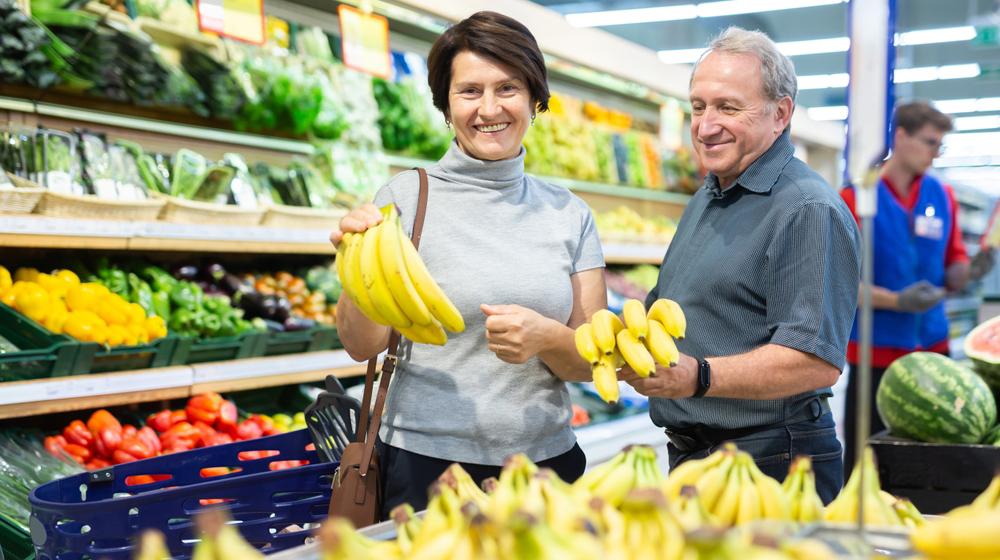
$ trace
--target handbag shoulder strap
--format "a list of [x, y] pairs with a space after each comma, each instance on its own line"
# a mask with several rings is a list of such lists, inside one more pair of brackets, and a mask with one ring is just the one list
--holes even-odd
[[[401, 336], [394, 328], [390, 333], [386, 356], [382, 365], [382, 372], [374, 407], [369, 416], [368, 409], [374, 389], [374, 375], [376, 358], [369, 359], [362, 409], [362, 416], [356, 440], [365, 444], [360, 463], [360, 473], [362, 477], [366, 475], [373, 455], [375, 442], [381, 424], [381, 420], [389, 385], [389, 382], [396, 365], [398, 348]], [[429, 187], [425, 169], [416, 167], [419, 177], [419, 187], [417, 207], [411, 235], [411, 240], [414, 246], [419, 248], [426, 210]]]

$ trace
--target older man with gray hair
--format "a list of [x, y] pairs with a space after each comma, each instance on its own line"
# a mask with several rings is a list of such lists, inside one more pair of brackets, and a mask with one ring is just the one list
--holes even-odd
[[855, 312], [860, 271], [860, 245], [857, 224], [837, 192], [803, 162], [795, 157], [789, 131], [797, 87], [794, 66], [764, 33], [732, 27], [715, 39], [693, 68], [690, 84], [692, 145], [708, 172], [705, 184], [690, 200], [661, 266], [659, 281], [648, 297], [647, 306], [660, 297], [678, 301], [688, 316], [687, 337], [677, 343], [682, 354], [676, 367], [659, 367], [654, 377], [640, 378], [626, 367], [620, 377], [650, 398], [650, 418], [667, 432], [670, 466], [709, 454], [727, 440], [750, 453], [764, 472], [782, 481], [795, 455], [811, 455], [821, 498], [829, 503], [843, 485], [842, 454], [827, 400], [844, 364], [848, 339]]

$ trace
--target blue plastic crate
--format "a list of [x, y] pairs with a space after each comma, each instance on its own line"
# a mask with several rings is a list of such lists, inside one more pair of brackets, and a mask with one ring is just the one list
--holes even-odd
[[[216, 507], [203, 500], [224, 500], [244, 537], [254, 546], [267, 553], [302, 545], [312, 533], [303, 526], [326, 519], [332, 480], [337, 464], [320, 462], [316, 452], [305, 449], [312, 443], [306, 429], [270, 437], [189, 451], [115, 466], [104, 470], [67, 477], [38, 487], [31, 493], [32, 515], [30, 526], [38, 560], [130, 559], [134, 536], [144, 529], [153, 528], [163, 532], [172, 555], [176, 558], [189, 558], [197, 538], [194, 534], [192, 516], [204, 507]], [[202, 478], [201, 470], [209, 467], [229, 467], [243, 470], [218, 477]], [[270, 471], [272, 461], [307, 460], [311, 464], [284, 470]], [[141, 475], [169, 475], [171, 479], [139, 485], [128, 485]], [[256, 451], [278, 452], [266, 458], [250, 459], [244, 454]], [[282, 532], [296, 524], [300, 530]]]

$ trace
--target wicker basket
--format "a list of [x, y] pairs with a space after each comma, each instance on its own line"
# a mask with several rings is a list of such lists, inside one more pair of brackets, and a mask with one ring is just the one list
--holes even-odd
[[155, 221], [165, 203], [161, 200], [154, 199], [130, 201], [103, 199], [94, 195], [74, 195], [58, 193], [46, 190], [34, 211], [38, 214], [55, 217], [78, 218], [87, 218], [130, 221]]
[[235, 206], [187, 200], [171, 196], [160, 196], [165, 203], [160, 216], [161, 220], [177, 223], [247, 226], [259, 225], [264, 214], [265, 209], [246, 209]]
[[262, 225], [273, 227], [311, 229], [323, 229], [332, 230], [347, 213], [346, 209], [323, 209], [282, 205], [270, 205], [263, 218]]
[[10, 188], [0, 187], [0, 213], [9, 214], [27, 214], [32, 212], [38, 203], [46, 189], [17, 176], [7, 173], [15, 188]]

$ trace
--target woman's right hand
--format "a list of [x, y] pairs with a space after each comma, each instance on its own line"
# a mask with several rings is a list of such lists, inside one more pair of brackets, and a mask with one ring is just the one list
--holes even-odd
[[330, 235], [330, 241], [334, 246], [338, 246], [346, 233], [361, 233], [372, 227], [378, 225], [382, 220], [382, 216], [378, 208], [374, 204], [368, 203], [353, 210], [341, 219], [337, 228]]

